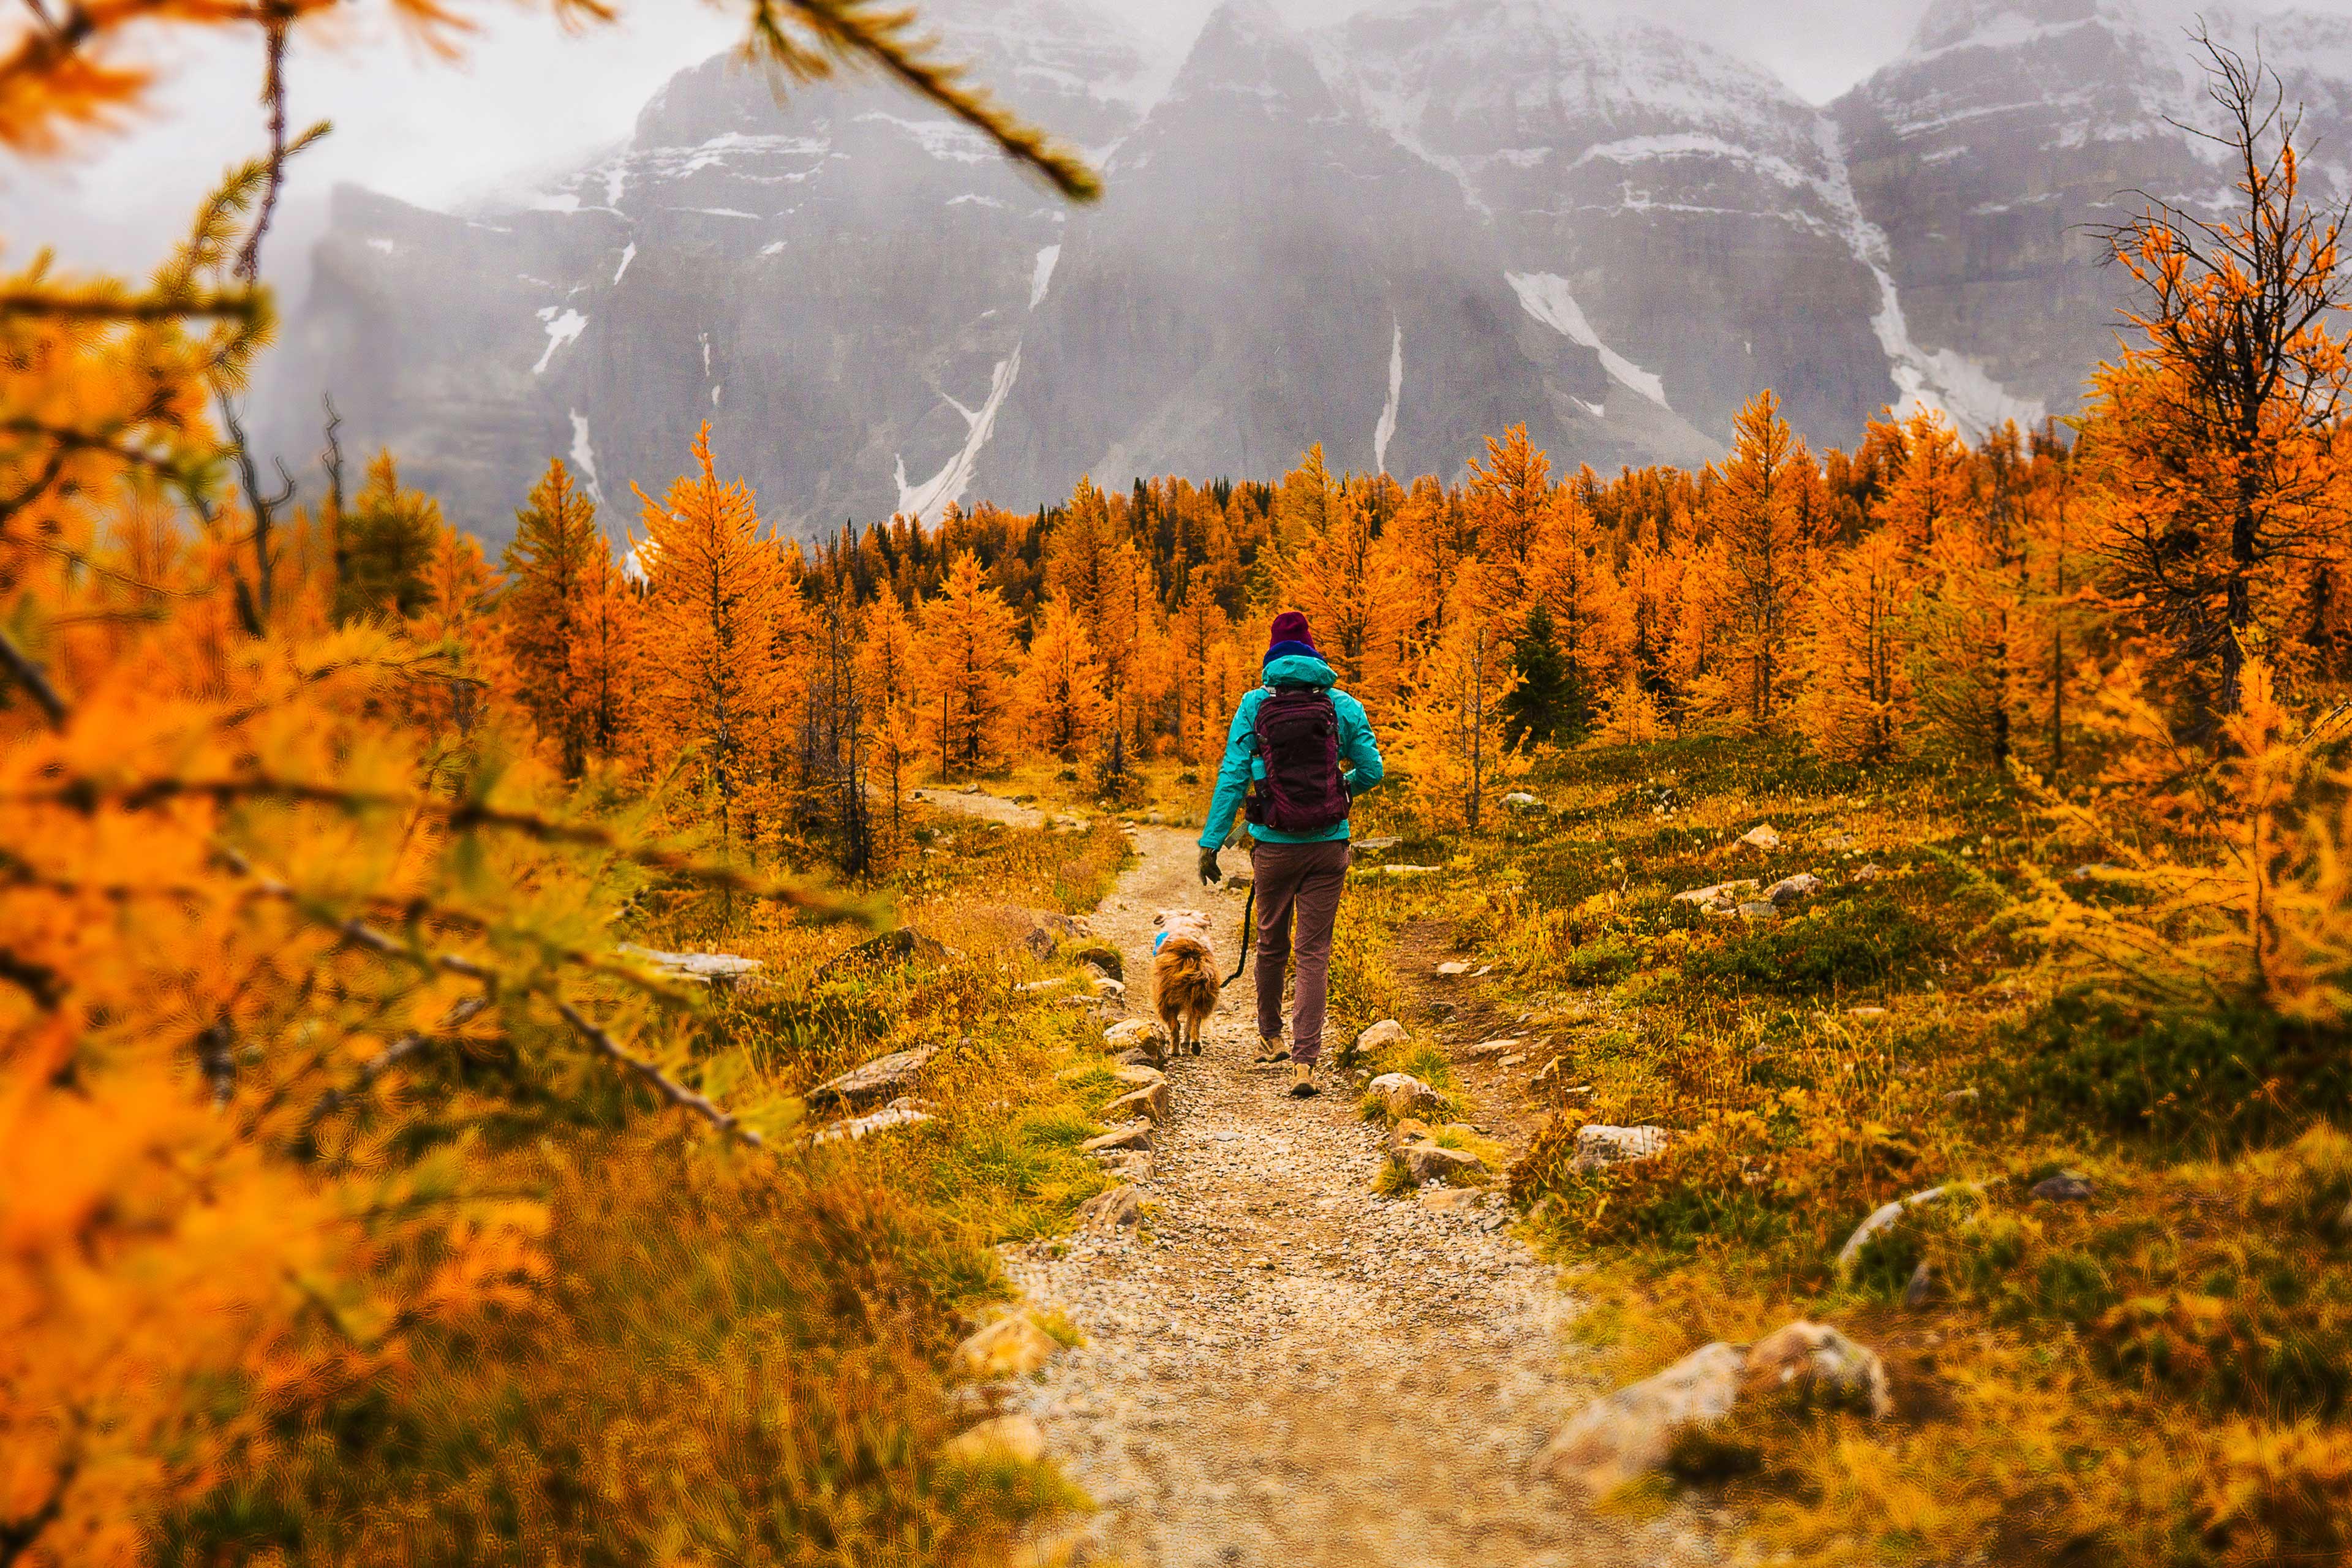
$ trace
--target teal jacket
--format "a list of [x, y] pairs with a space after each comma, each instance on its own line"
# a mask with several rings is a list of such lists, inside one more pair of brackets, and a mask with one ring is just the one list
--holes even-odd
[[[1232, 831], [1251, 780], [1265, 777], [1265, 763], [1256, 755], [1255, 721], [1265, 694], [1264, 687], [1243, 695], [1233, 720], [1200, 846], [1221, 848]], [[1343, 773], [1351, 799], [1375, 786], [1384, 775], [1382, 760], [1362, 705], [1350, 695], [1333, 689], [1331, 696], [1339, 728], [1339, 746]], [[1336, 676], [1327, 662], [1300, 655], [1286, 655], [1268, 662], [1264, 672], [1265, 685], [1304, 685], [1333, 688]], [[1291, 834], [1252, 824], [1251, 834], [1257, 841], [1282, 843], [1323, 842], [1348, 839], [1349, 823], [1344, 821], [1314, 834]]]

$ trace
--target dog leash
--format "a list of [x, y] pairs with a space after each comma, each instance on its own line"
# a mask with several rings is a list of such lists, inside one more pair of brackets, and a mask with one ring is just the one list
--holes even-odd
[[1235, 970], [1224, 980], [1223, 984], [1229, 984], [1239, 979], [1247, 965], [1250, 954], [1250, 923], [1254, 907], [1255, 888], [1254, 880], [1245, 899], [1239, 943], [1241, 955]]

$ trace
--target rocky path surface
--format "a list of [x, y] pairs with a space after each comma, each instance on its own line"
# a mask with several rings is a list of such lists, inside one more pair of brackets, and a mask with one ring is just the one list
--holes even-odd
[[[1231, 987], [1206, 1036], [1206, 1054], [1170, 1064], [1171, 1112], [1156, 1137], [1141, 1226], [1008, 1248], [1008, 1268], [1035, 1306], [1064, 1310], [1087, 1339], [1012, 1394], [1012, 1406], [1034, 1417], [1064, 1468], [1103, 1506], [1085, 1528], [1087, 1559], [1159, 1568], [1217, 1565], [1647, 1565], [1713, 1561], [1711, 1535], [1699, 1515], [1679, 1506], [1647, 1518], [1591, 1512], [1528, 1471], [1529, 1459], [1596, 1387], [1577, 1376], [1563, 1329], [1576, 1308], [1547, 1268], [1510, 1232], [1500, 1198], [1450, 1193], [1390, 1201], [1373, 1195], [1381, 1139], [1357, 1114], [1355, 1084], [1327, 1073], [1323, 1096], [1301, 1102], [1284, 1094], [1285, 1075], [1248, 1067], [1255, 1047], [1247, 978]], [[1189, 833], [1144, 827], [1136, 837], [1141, 857], [1095, 916], [1096, 931], [1121, 948], [1133, 985], [1132, 1016], [1147, 1016], [1152, 914], [1161, 909], [1202, 908], [1215, 921], [1224, 969], [1234, 960], [1241, 897], [1200, 887]]]
[[931, 806], [985, 820], [1003, 822], [1014, 826], [1037, 826], [1045, 821], [1044, 816], [1032, 806], [977, 790], [934, 786], [912, 791], [908, 798]]

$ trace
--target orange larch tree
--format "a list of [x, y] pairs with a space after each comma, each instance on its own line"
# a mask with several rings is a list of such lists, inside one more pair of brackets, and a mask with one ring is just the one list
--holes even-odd
[[1092, 748], [1112, 719], [1110, 705], [1103, 691], [1104, 670], [1085, 628], [1066, 605], [1057, 598], [1046, 601], [1022, 664], [1018, 702], [1024, 740], [1035, 750], [1073, 762]]
[[725, 843], [732, 845], [748, 826], [755, 838], [776, 752], [783, 742], [788, 676], [778, 649], [780, 626], [790, 626], [800, 602], [786, 581], [782, 557], [761, 530], [752, 493], [741, 480], [723, 484], [716, 479], [707, 423], [693, 445], [696, 471], [674, 481], [659, 503], [638, 490], [646, 533], [637, 551], [646, 574], [647, 718], [664, 748], [690, 752]]
[[554, 458], [517, 514], [517, 531], [502, 561], [508, 583], [499, 617], [515, 674], [517, 698], [557, 757], [560, 771], [568, 780], [582, 777], [593, 751], [609, 753], [613, 746], [610, 682], [591, 680], [599, 658], [591, 651], [589, 622], [613, 575], [610, 550], [589, 498], [577, 488], [562, 460]]
[[1701, 616], [1690, 617], [1685, 627], [1708, 644], [1688, 694], [1695, 707], [1753, 732], [1777, 728], [1795, 674], [1788, 654], [1814, 551], [1822, 515], [1819, 477], [1809, 453], [1780, 416], [1777, 400], [1769, 391], [1759, 395], [1737, 417], [1734, 449], [1720, 468], [1720, 481], [1707, 507], [1712, 545], [1694, 562], [1687, 590]]
[[933, 740], [943, 778], [982, 770], [1001, 760], [1013, 738], [1009, 731], [1013, 704], [1013, 676], [1018, 652], [1012, 611], [984, 581], [977, 557], [967, 551], [954, 558], [940, 595], [923, 605], [918, 647], [923, 682], [925, 725]]

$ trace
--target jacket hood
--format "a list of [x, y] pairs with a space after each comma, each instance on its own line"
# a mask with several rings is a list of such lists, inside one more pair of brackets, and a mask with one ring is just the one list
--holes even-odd
[[1336, 674], [1322, 658], [1301, 655], [1292, 654], [1280, 656], [1266, 662], [1264, 668], [1263, 683], [1268, 687], [1280, 684], [1329, 688], [1336, 683]]

